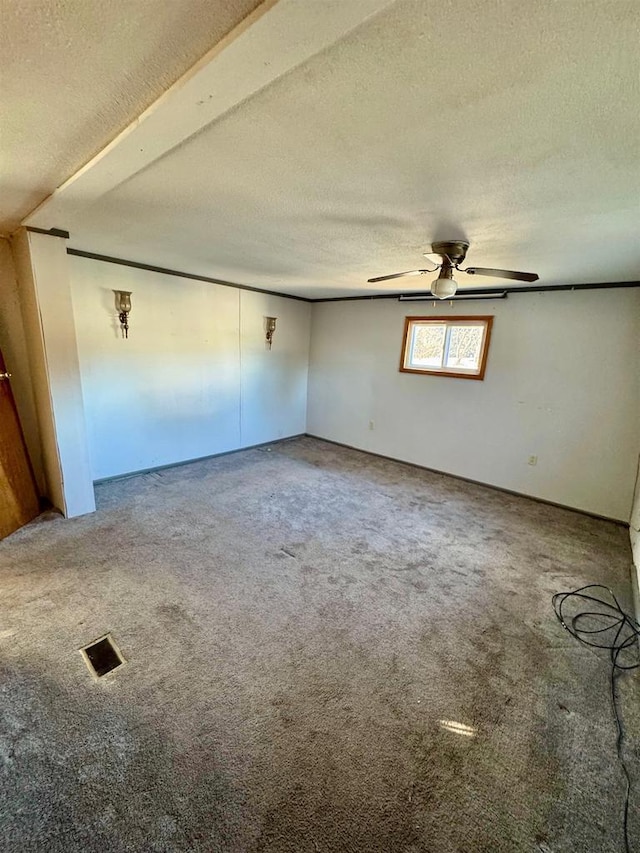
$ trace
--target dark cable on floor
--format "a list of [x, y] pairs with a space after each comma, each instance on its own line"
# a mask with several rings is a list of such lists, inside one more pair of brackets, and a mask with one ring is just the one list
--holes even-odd
[[[618, 758], [625, 778], [626, 789], [623, 816], [623, 829], [626, 853], [631, 853], [628, 825], [628, 817], [631, 789], [631, 779], [623, 754], [624, 732], [618, 702], [616, 679], [622, 672], [640, 667], [639, 651], [640, 625], [623, 610], [611, 589], [600, 584], [590, 584], [573, 591], [557, 593], [553, 596], [552, 601], [557, 618], [566, 630], [585, 645], [610, 651], [611, 664], [610, 681], [611, 697], [617, 729], [616, 745]], [[608, 594], [610, 600], [595, 594], [596, 590], [603, 591]], [[572, 606], [576, 608], [572, 614], [566, 612]]]

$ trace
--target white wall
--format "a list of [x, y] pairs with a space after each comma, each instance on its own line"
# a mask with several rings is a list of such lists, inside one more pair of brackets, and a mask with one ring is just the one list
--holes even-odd
[[636, 485], [630, 521], [630, 535], [632, 551], [632, 555], [636, 571], [636, 577], [634, 585], [634, 591], [636, 598], [635, 604], [636, 610], [636, 617], [640, 622], [640, 460], [638, 460], [636, 479]]
[[[236, 291], [240, 294], [241, 337], [241, 446], [249, 446], [306, 432], [308, 365], [310, 340], [311, 304], [249, 291]], [[265, 319], [268, 315], [278, 317], [272, 349], [267, 349]]]
[[[315, 304], [313, 309], [307, 430], [314, 435], [616, 519], [629, 521], [635, 474], [629, 463], [640, 451], [640, 375], [637, 369], [640, 340], [640, 289], [621, 289], [513, 295], [502, 301], [450, 303], [402, 303], [386, 300]], [[404, 316], [493, 314], [495, 318], [485, 381], [399, 373]], [[539, 457], [536, 467], [527, 464], [530, 454]]]
[[[310, 304], [73, 256], [71, 260], [73, 302], [93, 478], [98, 479], [210, 455], [305, 432], [310, 318]], [[129, 340], [122, 340], [114, 304], [113, 289], [132, 290]], [[266, 349], [264, 315], [279, 317], [272, 351]]]
[[28, 352], [33, 394], [40, 436], [46, 495], [68, 518], [96, 510], [90, 469], [81, 382], [72, 305], [69, 266], [65, 240], [54, 236], [20, 229], [12, 238], [13, 256], [17, 275], [26, 346]]

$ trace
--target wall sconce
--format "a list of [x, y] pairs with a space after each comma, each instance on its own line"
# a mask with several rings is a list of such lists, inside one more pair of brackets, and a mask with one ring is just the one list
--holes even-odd
[[128, 338], [128, 332], [129, 328], [128, 323], [128, 316], [131, 310], [131, 292], [116, 290], [114, 290], [115, 296], [115, 305], [118, 312], [123, 337]]
[[266, 340], [268, 344], [270, 350], [271, 350], [273, 337], [276, 327], [277, 317], [266, 317]]

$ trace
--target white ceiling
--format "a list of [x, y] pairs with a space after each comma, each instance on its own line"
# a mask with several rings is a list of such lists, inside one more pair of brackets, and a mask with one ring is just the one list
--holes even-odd
[[[426, 289], [425, 279], [417, 277], [375, 286], [365, 283], [369, 277], [418, 267], [431, 240], [464, 237], [470, 240], [469, 264], [538, 271], [543, 285], [640, 280], [640, 64], [639, 60], [640, 6], [636, 0], [533, 0], [527, 3], [467, 0], [280, 0], [216, 57], [193, 83], [209, 94], [197, 98], [184, 86], [123, 144], [133, 149], [146, 131], [146, 143], [124, 157], [112, 152], [96, 165], [93, 182], [84, 174], [30, 220], [30, 224], [69, 229], [73, 247], [313, 298]], [[86, 75], [82, 99], [93, 108], [90, 121], [78, 106], [77, 125], [63, 129], [45, 99], [57, 89], [49, 82], [42, 95], [34, 70], [24, 129], [31, 127], [37, 106], [46, 109], [38, 124], [43, 140], [50, 133], [56, 141], [47, 173], [68, 176], [100, 139], [111, 138], [134, 106], [112, 101], [125, 80], [147, 102], [168, 51], [166, 18], [145, 41], [156, 65], [127, 56], [135, 41], [127, 28], [108, 50], [128, 57], [119, 82], [112, 62], [109, 86], [97, 86], [92, 54], [99, 49], [103, 29], [86, 13], [67, 52], [66, 92]], [[12, 169], [14, 189], [33, 200], [45, 187], [17, 163]], [[181, 10], [182, 61], [203, 25], [189, 27]], [[93, 134], [81, 158], [64, 149], [90, 128]], [[203, 16], [208, 3], [159, 3], [161, 10], [198, 8]], [[492, 286], [497, 280], [463, 276], [466, 287]], [[35, 44], [22, 39], [22, 51], [35, 63]], [[158, 3], [127, 2], [141, 13]], [[236, 14], [242, 15], [253, 3], [234, 3]], [[251, 61], [265, 78], [252, 81]], [[163, 66], [162, 88], [172, 77]]]
[[63, 0], [2, 0], [0, 7], [0, 181], [0, 230], [6, 232], [17, 226], [23, 217], [133, 120], [200, 57], [259, 4], [260, 0]]

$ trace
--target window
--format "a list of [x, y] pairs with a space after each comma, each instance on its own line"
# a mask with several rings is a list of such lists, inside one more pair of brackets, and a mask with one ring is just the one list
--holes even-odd
[[493, 318], [489, 316], [473, 316], [469, 317], [452, 317], [445, 319], [438, 317], [406, 317], [400, 371], [458, 377], [483, 380]]

